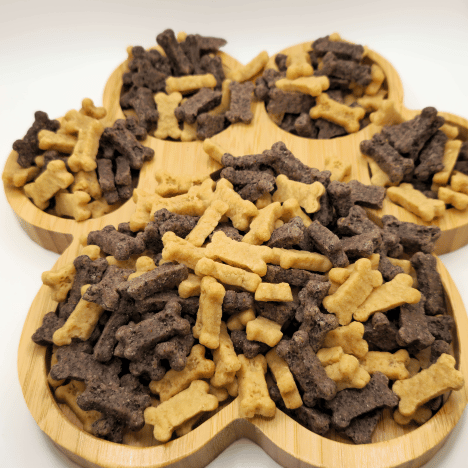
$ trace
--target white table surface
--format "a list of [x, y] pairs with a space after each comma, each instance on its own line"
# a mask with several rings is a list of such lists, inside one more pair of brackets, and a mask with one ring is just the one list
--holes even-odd
[[[345, 38], [371, 47], [390, 61], [400, 74], [404, 85], [406, 107], [420, 109], [428, 105], [468, 118], [468, 0], [433, 0], [353, 1], [336, 0], [282, 1], [270, 0], [225, 2], [204, 0], [194, 1], [125, 1], [83, 0], [76, 2], [45, 0], [40, 2], [0, 0], [0, 165], [2, 169], [14, 140], [22, 137], [31, 124], [35, 110], [45, 110], [52, 119], [73, 108], [79, 108], [82, 98], [89, 97], [101, 105], [103, 87], [110, 74], [125, 58], [127, 45], [152, 46], [158, 33], [167, 28], [227, 38], [228, 43], [224, 50], [245, 64], [263, 49], [273, 54], [288, 46], [318, 38], [336, 31]], [[59, 256], [36, 245], [23, 231], [4, 197], [0, 194], [0, 208], [3, 220], [0, 224], [1, 294], [2, 339], [0, 343], [0, 466], [8, 468], [65, 468], [77, 466], [56, 450], [31, 417], [22, 396], [16, 369], [17, 349], [23, 323], [30, 305], [41, 284], [40, 274], [51, 268]], [[278, 467], [274, 461], [252, 442], [242, 439], [232, 445], [210, 464], [209, 468], [252, 467]], [[466, 410], [447, 443], [425, 468], [466, 468], [466, 442], [468, 438], [468, 419]], [[468, 305], [468, 246], [442, 257], [464, 300]]]

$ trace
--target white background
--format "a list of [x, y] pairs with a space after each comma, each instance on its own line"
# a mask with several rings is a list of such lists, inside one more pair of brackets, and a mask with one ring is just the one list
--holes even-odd
[[[245, 64], [263, 49], [273, 54], [288, 46], [317, 38], [336, 31], [345, 38], [371, 47], [390, 61], [400, 74], [404, 85], [406, 107], [420, 109], [428, 105], [468, 118], [468, 0], [396, 0], [314, 1], [239, 0], [227, 2], [203, 0], [196, 1], [141, 1], [81, 0], [76, 2], [45, 0], [38, 2], [0, 0], [0, 165], [2, 169], [14, 140], [22, 137], [31, 124], [35, 110], [45, 110], [52, 119], [73, 108], [79, 108], [82, 98], [89, 97], [100, 105], [104, 85], [109, 75], [125, 58], [127, 45], [152, 46], [158, 33], [167, 28], [227, 38], [228, 43], [224, 50]], [[16, 370], [17, 348], [23, 323], [30, 305], [41, 284], [40, 277], [42, 271], [51, 269], [58, 256], [34, 244], [20, 227], [4, 196], [0, 194], [0, 252], [1, 278], [0, 285], [2, 338], [0, 344], [0, 466], [8, 468], [66, 468], [76, 466], [59, 453], [37, 427], [23, 400]], [[244, 439], [235, 443], [210, 464], [210, 468], [251, 467], [275, 467], [279, 466], [256, 445]], [[445, 446], [426, 467], [435, 468], [461, 468], [467, 466], [465, 450], [468, 437], [468, 418], [466, 410]], [[442, 258], [468, 305], [467, 270], [468, 246]]]

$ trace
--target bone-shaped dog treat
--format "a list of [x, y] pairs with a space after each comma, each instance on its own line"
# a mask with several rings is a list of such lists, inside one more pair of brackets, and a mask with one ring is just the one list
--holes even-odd
[[368, 344], [363, 338], [365, 329], [363, 324], [358, 322], [352, 322], [348, 325], [339, 327], [328, 332], [323, 343], [323, 347], [330, 348], [340, 346], [346, 354], [352, 354], [358, 358], [362, 358], [368, 353]]
[[455, 369], [455, 359], [451, 356], [447, 354], [442, 354], [437, 361], [437, 362], [409, 379], [397, 381], [392, 388], [393, 392], [400, 397], [400, 401], [398, 409], [403, 416], [410, 416], [423, 404], [449, 390], [458, 390], [463, 386], [464, 382], [463, 374]]
[[185, 102], [175, 109], [175, 115], [178, 119], [190, 124], [195, 123], [197, 116], [214, 108], [220, 104], [222, 95], [220, 91], [216, 91], [208, 88], [201, 88], [197, 93], [187, 99]]
[[262, 51], [247, 64], [234, 69], [229, 75], [229, 78], [234, 81], [243, 82], [248, 80], [253, 77], [262, 70], [268, 61], [269, 57], [267, 51]]
[[240, 368], [241, 364], [235, 352], [233, 344], [227, 330], [226, 324], [222, 321], [219, 337], [219, 347], [212, 351], [213, 356], [213, 360], [215, 364], [215, 372], [210, 381], [211, 385], [218, 387], [224, 387], [235, 379], [236, 373]]
[[91, 217], [91, 211], [89, 207], [89, 202], [91, 201], [91, 197], [88, 193], [80, 191], [76, 191], [73, 193], [57, 193], [55, 197], [56, 204], [55, 205], [55, 211], [57, 215], [62, 217], [64, 216], [73, 218], [77, 221], [82, 221]]
[[[166, 79], [166, 93], [169, 95], [175, 92], [181, 93], [182, 94], [191, 93], [201, 88], [214, 88], [217, 84], [216, 78], [212, 74], [208, 73], [209, 74], [193, 75], [188, 75], [180, 77], [175, 77], [171, 76]], [[158, 109], [160, 111], [159, 106]], [[161, 113], [160, 116], [161, 119]]]
[[287, 302], [293, 301], [293, 297], [291, 289], [289, 283], [277, 283], [279, 284], [262, 282], [258, 287], [255, 293], [255, 300], [264, 302], [268, 301]]
[[338, 361], [327, 366], [324, 367], [328, 377], [332, 379], [337, 385], [337, 391], [339, 392], [347, 388], [363, 388], [369, 381], [371, 377], [366, 369], [362, 366], [357, 358], [348, 354], [343, 354]]
[[178, 237], [172, 232], [169, 231], [164, 234], [163, 239], [164, 248], [162, 254], [164, 260], [169, 261], [175, 261], [195, 270], [197, 263], [200, 259], [204, 258], [205, 254], [204, 249], [199, 248], [187, 241]]
[[376, 372], [380, 372], [387, 376], [390, 380], [402, 380], [409, 377], [409, 373], [406, 367], [410, 361], [410, 357], [406, 349], [401, 349], [394, 353], [374, 351], [369, 351], [361, 360], [361, 364], [366, 371], [371, 375]]
[[321, 93], [329, 88], [330, 84], [328, 77], [324, 76], [310, 76], [308, 77], [300, 77], [292, 80], [287, 78], [279, 79], [276, 83], [277, 88], [283, 91], [290, 92], [300, 92], [314, 97], [318, 97]]
[[301, 51], [294, 54], [287, 55], [286, 65], [287, 67], [286, 71], [286, 75], [287, 79], [293, 80], [301, 77], [305, 77], [313, 75], [313, 68], [310, 63], [311, 63], [309, 54], [305, 51]]
[[258, 317], [253, 320], [247, 322], [246, 327], [246, 336], [249, 341], [258, 341], [266, 344], [271, 347], [275, 346], [281, 339], [283, 335], [281, 331], [281, 325], [275, 322], [264, 317]]
[[[247, 339], [246, 332], [240, 329], [232, 330], [231, 337], [233, 344], [237, 354], [243, 354], [247, 359], [251, 359], [258, 355], [258, 354], [267, 352], [270, 348], [267, 344], [257, 341], [252, 341]], [[253, 319], [256, 317], [254, 315]], [[229, 322], [228, 327], [229, 329]]]
[[282, 213], [282, 207], [280, 203], [276, 201], [261, 209], [251, 222], [249, 231], [241, 241], [244, 242], [255, 245], [259, 245], [269, 240], [274, 229], [275, 221], [281, 217]]

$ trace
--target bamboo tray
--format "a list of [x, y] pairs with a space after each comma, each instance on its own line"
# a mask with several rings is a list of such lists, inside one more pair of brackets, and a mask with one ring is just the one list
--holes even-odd
[[[381, 128], [372, 124], [353, 134], [329, 140], [313, 140], [293, 135], [281, 129], [270, 119], [262, 102], [256, 102], [252, 105], [254, 116], [252, 123], [248, 125], [240, 123], [232, 125], [214, 137], [214, 141], [233, 155], [260, 153], [278, 141], [283, 141], [294, 155], [310, 166], [323, 170], [325, 157], [336, 155], [349, 160], [352, 165], [351, 179], [356, 179], [366, 184], [371, 184], [367, 163], [360, 153], [359, 143], [372, 137]], [[104, 216], [99, 221], [89, 220], [81, 222], [55, 217], [41, 211], [26, 197], [21, 189], [5, 185], [5, 192], [8, 200], [23, 228], [34, 241], [47, 249], [61, 254], [78, 232], [87, 232], [99, 225], [111, 224], [116, 219], [127, 219], [134, 207], [131, 199], [114, 212]], [[144, 144], [156, 150], [154, 160], [145, 164], [140, 173], [138, 186], [151, 191], [156, 185], [155, 172], [163, 169], [178, 174], [203, 174], [219, 169], [219, 165], [208, 157], [203, 150], [201, 141], [187, 142], [174, 142], [148, 137]], [[381, 210], [373, 210], [373, 214], [379, 218], [386, 214], [395, 215], [398, 219], [425, 225], [438, 225], [443, 232], [436, 246], [436, 253], [440, 255], [456, 250], [468, 243], [468, 210], [460, 211], [453, 208], [447, 210], [444, 216], [428, 223], [390, 201], [387, 197]], [[397, 72], [390, 63], [374, 51], [368, 49], [366, 60], [377, 63], [385, 72], [388, 97], [396, 102], [398, 109], [406, 119], [412, 118], [420, 112], [403, 106], [403, 87]], [[103, 104], [108, 113], [104, 123], [111, 126], [115, 120], [124, 117], [119, 101], [123, 73], [127, 70], [128, 61], [124, 61], [111, 75], [104, 89]], [[459, 128], [459, 139], [468, 140], [468, 120], [452, 114], [441, 112], [446, 122]], [[229, 70], [239, 65], [236, 60], [224, 53], [220, 53], [225, 69]], [[307, 42], [285, 49], [283, 53], [296, 52], [311, 44]], [[6, 161], [6, 168], [13, 164], [17, 154], [13, 150]]]
[[[55, 401], [47, 382], [49, 363], [47, 349], [34, 344], [30, 337], [41, 324], [43, 315], [56, 307], [51, 298], [48, 288], [42, 286], [33, 302], [25, 322], [18, 351], [18, 371], [23, 394], [30, 411], [39, 426], [62, 452], [82, 467], [135, 468], [157, 468], [167, 466], [205, 466], [236, 439], [247, 437], [259, 445], [277, 462], [288, 467], [319, 467], [330, 468], [353, 465], [379, 467], [418, 467], [430, 460], [441, 447], [459, 419], [468, 401], [468, 388], [453, 392], [441, 410], [428, 422], [419, 428], [397, 426], [389, 417], [380, 422], [371, 445], [354, 446], [338, 435], [328, 440], [309, 431], [278, 410], [274, 419], [258, 417], [251, 420], [240, 419], [236, 399], [188, 435], [163, 445], [147, 447], [137, 447], [115, 444], [101, 440], [78, 428]], [[369, 184], [368, 168], [359, 152], [359, 142], [372, 136], [379, 129], [372, 124], [355, 134], [332, 140], [309, 140], [292, 135], [277, 127], [268, 116], [263, 103], [254, 103], [254, 120], [251, 125], [234, 124], [212, 139], [234, 155], [241, 155], [262, 151], [281, 139], [295, 155], [311, 166], [323, 169], [325, 154], [340, 154], [349, 158], [352, 164], [352, 177]], [[5, 187], [8, 199], [24, 229], [41, 246], [62, 254], [54, 268], [59, 268], [77, 257], [80, 236], [109, 224], [115, 225], [128, 220], [135, 207], [131, 199], [115, 211], [100, 218], [79, 223], [49, 215], [39, 210], [17, 189]], [[142, 168], [138, 185], [149, 192], [156, 187], [155, 173], [161, 169], [180, 174], [206, 174], [218, 169], [219, 165], [207, 156], [200, 141], [188, 143], [164, 141], [150, 137], [143, 143], [155, 149], [155, 158]], [[468, 330], [468, 319], [460, 296], [446, 269], [439, 260], [438, 265], [445, 289], [450, 311], [455, 319], [457, 331], [454, 341], [454, 353], [459, 368], [468, 382], [468, 335], [461, 330]], [[439, 252], [455, 250], [468, 242], [468, 215], [456, 217], [456, 212], [449, 220], [440, 220], [443, 235], [439, 242]], [[124, 115], [118, 103], [123, 74], [127, 65], [125, 61], [112, 73], [105, 88], [103, 102], [108, 111], [107, 123], [111, 123]], [[389, 97], [396, 100], [407, 117], [417, 113], [403, 108], [403, 93], [400, 79], [391, 65], [375, 52], [369, 51], [369, 57], [381, 66], [386, 73]], [[381, 214], [394, 214], [404, 220], [416, 220], [393, 204], [387, 203]], [[468, 134], [468, 121], [449, 114], [444, 114], [448, 122], [458, 126], [466, 139]], [[221, 54], [225, 68], [235, 67], [237, 62], [226, 54]], [[6, 165], [13, 162], [11, 154]]]

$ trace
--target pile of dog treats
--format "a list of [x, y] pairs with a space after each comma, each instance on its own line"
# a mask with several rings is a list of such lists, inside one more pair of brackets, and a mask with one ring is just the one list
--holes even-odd
[[183, 177], [165, 181], [163, 193], [173, 193], [171, 197], [136, 190], [136, 209], [129, 222], [90, 232], [77, 259], [57, 270], [44, 273], [42, 277], [58, 307], [44, 316], [42, 325], [31, 338], [38, 344], [52, 347], [49, 381], [58, 401], [66, 403], [83, 423], [84, 429], [103, 439], [125, 443], [139, 431], [152, 430], [155, 440], [163, 443], [191, 431], [234, 397], [241, 417], [274, 417], [277, 407], [317, 434], [326, 436], [332, 428], [357, 443], [369, 443], [385, 408], [390, 408], [397, 424], [424, 423], [440, 408], [448, 391], [460, 389], [464, 383], [451, 352], [453, 320], [448, 311], [443, 287], [432, 251], [441, 231], [437, 227], [401, 222], [392, 216], [384, 216], [380, 227], [370, 220], [364, 207], [379, 208], [385, 195], [385, 188], [340, 181], [340, 174], [309, 168], [293, 155], [281, 141], [261, 153], [236, 158], [212, 144], [205, 146], [211, 156], [222, 162], [223, 168], [204, 178]]

